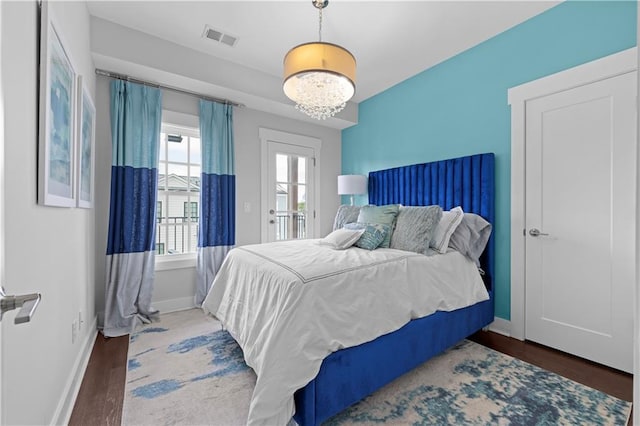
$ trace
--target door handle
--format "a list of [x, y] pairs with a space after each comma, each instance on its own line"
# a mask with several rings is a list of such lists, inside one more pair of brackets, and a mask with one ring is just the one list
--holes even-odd
[[21, 295], [6, 295], [3, 287], [0, 287], [0, 321], [2, 320], [2, 316], [7, 312], [19, 308], [20, 310], [14, 319], [14, 324], [19, 324], [29, 322], [34, 314], [37, 307], [41, 299], [41, 294], [36, 293]]
[[529, 234], [534, 237], [543, 236], [547, 236], [550, 234], [546, 233], [543, 233], [539, 230], [535, 228], [531, 228], [533, 229], [530, 229]]
[[275, 224], [275, 219], [274, 221], [273, 219], [268, 222], [271, 224]]

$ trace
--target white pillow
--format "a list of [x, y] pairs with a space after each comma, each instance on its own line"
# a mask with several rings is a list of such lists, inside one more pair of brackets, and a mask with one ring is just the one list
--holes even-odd
[[430, 246], [440, 253], [444, 254], [447, 250], [451, 236], [454, 232], [462, 220], [464, 213], [461, 207], [456, 207], [448, 211], [444, 211], [432, 238]]
[[342, 250], [350, 247], [357, 242], [362, 235], [366, 229], [346, 229], [342, 228], [334, 231], [329, 234], [324, 238], [318, 241], [318, 243], [324, 245], [328, 245], [335, 249]]

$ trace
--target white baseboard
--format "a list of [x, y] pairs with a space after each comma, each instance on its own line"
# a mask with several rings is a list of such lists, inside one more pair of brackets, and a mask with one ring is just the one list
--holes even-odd
[[190, 309], [195, 307], [194, 296], [186, 297], [152, 302], [153, 308], [158, 309], [161, 314], [166, 313], [184, 310]]
[[85, 337], [62, 394], [53, 417], [51, 424], [58, 425], [68, 424], [74, 407], [91, 354], [97, 334], [97, 317], [94, 317], [89, 327], [90, 332]]
[[494, 321], [488, 326], [489, 330], [502, 335], [509, 337], [511, 337], [511, 322], [502, 318], [494, 317]]

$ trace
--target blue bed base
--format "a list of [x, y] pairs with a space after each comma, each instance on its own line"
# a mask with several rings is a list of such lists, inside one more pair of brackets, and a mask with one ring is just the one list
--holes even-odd
[[[494, 300], [491, 279], [494, 269], [494, 246], [493, 234], [480, 261], [487, 274], [485, 279], [490, 295], [489, 300], [451, 312], [437, 312], [429, 316], [413, 320], [398, 330], [361, 345], [336, 351], [325, 358], [317, 376], [295, 394], [296, 412], [293, 419], [301, 426], [317, 425], [374, 392], [378, 389], [491, 323], [494, 318]], [[494, 154], [487, 153], [378, 171], [369, 173], [369, 204], [380, 205], [398, 203], [409, 206], [438, 204], [447, 210], [460, 205], [464, 211], [479, 214], [494, 224]]]

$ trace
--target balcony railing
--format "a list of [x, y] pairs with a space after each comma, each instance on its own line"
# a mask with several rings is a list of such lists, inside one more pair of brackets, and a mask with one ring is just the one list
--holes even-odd
[[156, 246], [157, 254], [161, 255], [166, 254], [176, 254], [196, 251], [199, 222], [197, 217], [163, 217], [158, 219], [156, 233]]
[[276, 214], [276, 240], [299, 239], [306, 238], [306, 217], [304, 213], [298, 212], [292, 213], [280, 213]]
[[[198, 217], [163, 217], [158, 219], [156, 233], [156, 249], [158, 255], [163, 255], [185, 253], [195, 251], [197, 244], [198, 226], [199, 228]], [[276, 240], [297, 239], [301, 239], [306, 238], [306, 217], [304, 213], [276, 214]]]

